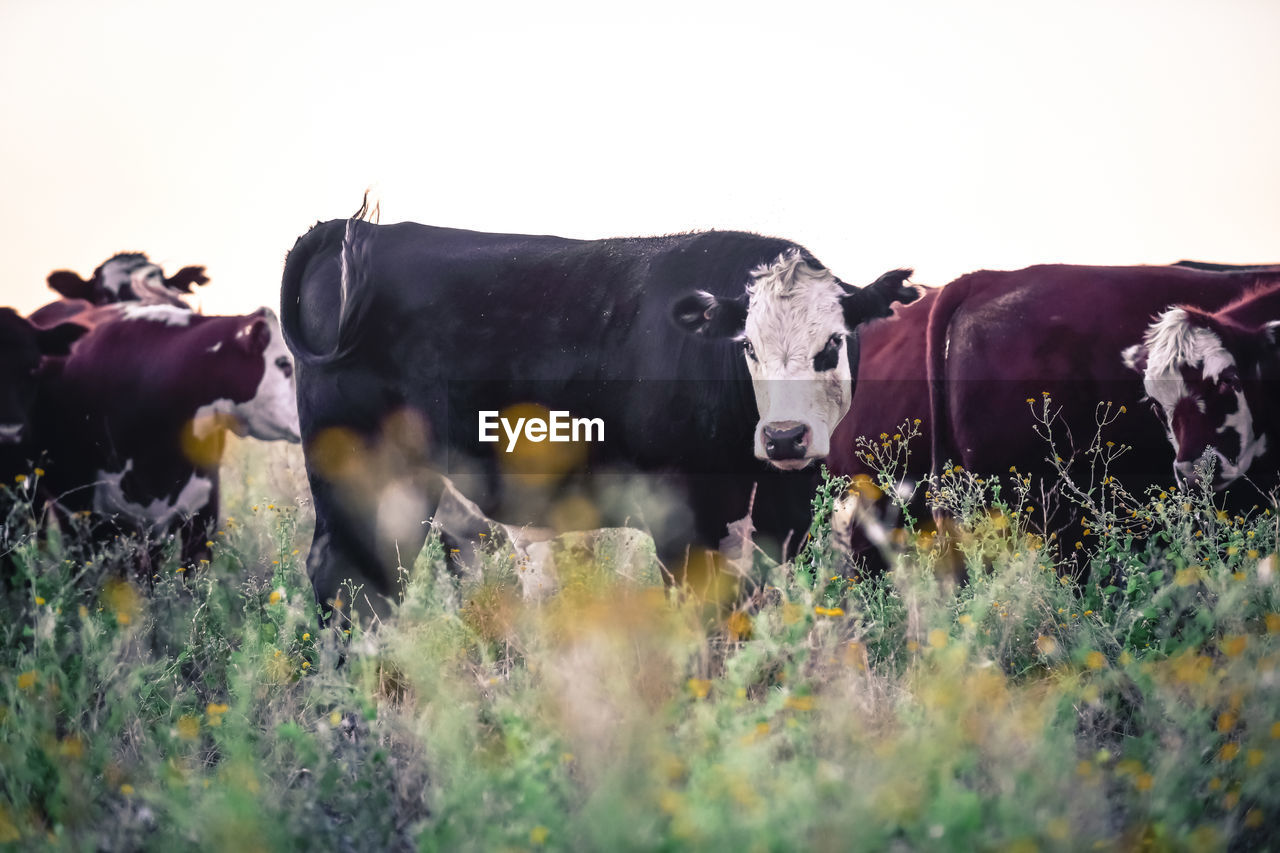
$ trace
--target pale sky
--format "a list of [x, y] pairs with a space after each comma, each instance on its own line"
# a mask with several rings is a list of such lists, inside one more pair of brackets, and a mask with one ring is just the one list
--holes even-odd
[[448, 2], [135, 2], [0, 0], [0, 231], [6, 259], [0, 302], [27, 311], [52, 298], [43, 281], [57, 267], [85, 274], [118, 250], [144, 250], [171, 273], [185, 264], [205, 264], [212, 279], [199, 298], [207, 313], [233, 313], [276, 302], [284, 254], [313, 222], [351, 214], [368, 186], [381, 202], [384, 222], [407, 220], [484, 230], [603, 237], [721, 228], [752, 230], [799, 241], [849, 283], [864, 284], [888, 268], [913, 266], [921, 283], [942, 284], [973, 268], [1018, 268], [1033, 263], [1167, 263], [1186, 257], [1237, 263], [1280, 261], [1280, 2], [1269, 0], [804, 2]]

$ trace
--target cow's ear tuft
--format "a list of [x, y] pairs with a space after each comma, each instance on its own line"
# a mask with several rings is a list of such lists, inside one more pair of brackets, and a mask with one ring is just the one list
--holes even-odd
[[267, 349], [270, 343], [270, 327], [268, 322], [260, 317], [256, 317], [242, 326], [235, 337], [236, 343], [246, 351], [252, 354], [261, 354]]
[[860, 289], [850, 289], [841, 300], [847, 328], [851, 331], [862, 323], [873, 319], [891, 316], [893, 303], [909, 304], [920, 298], [921, 290], [917, 287], [906, 283], [914, 271], [906, 267], [884, 273], [874, 282]]
[[696, 291], [679, 299], [672, 307], [672, 318], [676, 325], [686, 332], [712, 338], [733, 338], [741, 334], [744, 329], [747, 312], [745, 300], [732, 300], [720, 299], [705, 291]]
[[49, 328], [37, 330], [36, 335], [37, 346], [42, 355], [49, 356], [64, 356], [69, 354], [72, 344], [89, 331], [85, 326], [70, 322], [64, 322]]
[[1140, 374], [1145, 374], [1148, 354], [1147, 347], [1143, 344], [1135, 344], [1123, 350], [1121, 354], [1121, 360], [1126, 367]]
[[48, 287], [69, 299], [84, 299], [92, 301], [93, 297], [93, 288], [92, 281], [87, 281], [81, 278], [77, 273], [66, 270], [59, 270], [50, 274], [47, 278]]

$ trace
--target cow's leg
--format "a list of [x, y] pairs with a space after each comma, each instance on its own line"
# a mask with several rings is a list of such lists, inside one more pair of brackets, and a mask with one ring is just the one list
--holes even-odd
[[219, 516], [219, 483], [217, 471], [204, 473], [210, 483], [208, 500], [204, 505], [195, 510], [187, 521], [180, 529], [182, 540], [181, 561], [184, 566], [192, 567], [211, 558], [211, 550], [208, 543], [213, 541]]
[[311, 484], [317, 526], [306, 565], [324, 621], [333, 615], [346, 622], [357, 612], [367, 622], [370, 617], [384, 618], [403, 594], [404, 583], [431, 530], [430, 521], [440, 503], [445, 480], [433, 472], [420, 469], [403, 472], [400, 477], [362, 489], [312, 475]]

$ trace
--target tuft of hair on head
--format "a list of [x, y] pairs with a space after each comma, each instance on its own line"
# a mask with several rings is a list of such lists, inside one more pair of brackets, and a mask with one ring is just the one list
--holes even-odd
[[1195, 334], [1196, 328], [1191, 324], [1187, 309], [1180, 307], [1173, 307], [1160, 314], [1144, 334], [1148, 372], [1158, 374], [1174, 370], [1176, 366], [1194, 361], [1196, 345]]
[[807, 252], [797, 246], [783, 251], [776, 259], [761, 264], [752, 269], [750, 275], [752, 280], [747, 288], [749, 296], [761, 291], [769, 291], [783, 297], [791, 295], [795, 290], [799, 282], [806, 280], [835, 280], [828, 269]]
[[370, 201], [371, 188], [366, 188], [363, 196], [361, 205], [357, 210], [350, 218], [356, 220], [365, 221], [377, 225], [380, 221], [380, 201], [375, 200], [371, 208]]

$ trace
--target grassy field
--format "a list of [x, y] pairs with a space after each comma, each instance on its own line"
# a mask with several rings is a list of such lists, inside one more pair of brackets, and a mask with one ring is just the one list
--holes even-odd
[[[561, 568], [561, 592], [536, 604], [521, 599], [510, 554], [488, 553], [482, 578], [460, 579], [446, 572], [438, 544], [416, 560], [398, 617], [372, 631], [319, 630], [304, 564], [310, 521], [295, 448], [243, 446], [225, 476], [224, 517], [210, 565], [191, 572], [163, 559], [139, 579], [133, 542], [89, 546], [72, 528], [37, 542], [25, 498], [31, 482], [10, 484], [2, 547], [10, 566], [0, 614], [0, 843], [17, 849], [452, 850], [574, 849], [875, 850], [1280, 849], [1280, 528], [1272, 511], [1229, 518], [1203, 493], [1166, 490], [1136, 500], [1100, 499], [1078, 546], [1031, 535], [1017, 472], [984, 482], [960, 470], [931, 485], [930, 499], [959, 515], [949, 558], [937, 538], [907, 535], [885, 577], [850, 580], [825, 520], [846, 484], [833, 480], [816, 498], [815, 536], [796, 563], [775, 567], [761, 557], [737, 609], [704, 595], [622, 580], [589, 558]], [[1065, 581], [1055, 563], [1069, 553], [1092, 569], [1087, 585]], [[935, 569], [958, 553], [970, 571], [965, 584], [939, 583]]]

